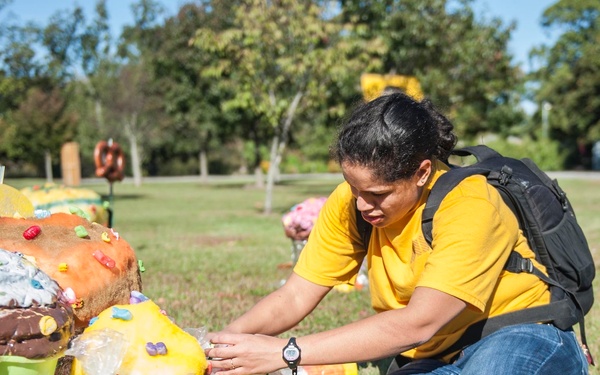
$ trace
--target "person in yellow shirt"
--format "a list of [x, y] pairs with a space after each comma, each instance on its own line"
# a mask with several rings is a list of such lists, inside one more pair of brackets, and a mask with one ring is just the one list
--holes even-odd
[[[334, 150], [345, 180], [329, 196], [294, 269], [287, 282], [221, 331], [209, 335], [214, 348], [207, 350], [212, 366], [225, 374], [261, 374], [289, 366], [294, 374], [297, 366], [369, 361], [400, 355], [398, 364], [390, 369], [394, 374], [545, 374], [554, 373], [587, 374], [587, 362], [573, 332], [561, 330], [549, 324], [517, 324], [501, 328], [464, 348], [451, 350], [467, 328], [480, 321], [503, 313], [546, 304], [550, 301], [548, 286], [534, 274], [505, 272], [504, 267], [513, 249], [542, 269], [518, 226], [517, 219], [494, 188], [481, 176], [468, 177], [446, 196], [434, 217], [431, 247], [425, 239], [421, 227], [422, 212], [432, 186], [448, 168], [445, 162], [456, 142], [452, 124], [426, 100], [419, 102], [400, 92], [383, 96], [358, 107], [340, 130]], [[341, 327], [288, 340], [276, 336], [292, 328], [311, 312], [335, 285], [354, 282], [365, 258], [367, 262], [372, 305], [377, 314]], [[355, 207], [373, 228], [369, 243], [365, 245], [358, 230]]]

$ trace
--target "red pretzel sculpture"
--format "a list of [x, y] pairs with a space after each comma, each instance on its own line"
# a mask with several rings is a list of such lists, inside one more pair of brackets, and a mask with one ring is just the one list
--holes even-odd
[[96, 167], [96, 176], [106, 178], [111, 183], [123, 180], [124, 176], [124, 163], [125, 165], [124, 155], [122, 150], [118, 143], [110, 141], [102, 141], [98, 142], [94, 151], [94, 159]]

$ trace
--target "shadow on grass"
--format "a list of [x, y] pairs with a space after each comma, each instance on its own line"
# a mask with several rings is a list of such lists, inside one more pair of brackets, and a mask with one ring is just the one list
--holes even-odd
[[[146, 198], [146, 194], [114, 194], [112, 198], [114, 200], [140, 200]], [[101, 194], [101, 200], [105, 201], [109, 201], [111, 197], [107, 194]]]

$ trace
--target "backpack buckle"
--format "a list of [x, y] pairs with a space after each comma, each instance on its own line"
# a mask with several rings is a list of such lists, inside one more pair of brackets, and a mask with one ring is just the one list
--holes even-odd
[[505, 185], [507, 184], [513, 173], [513, 169], [506, 165], [504, 165], [501, 169], [499, 179], [500, 184]]
[[533, 263], [531, 260], [532, 259], [525, 258], [521, 258], [520, 261], [521, 261], [521, 265], [520, 266], [522, 271], [524, 271], [528, 273], [533, 273], [534, 268]]

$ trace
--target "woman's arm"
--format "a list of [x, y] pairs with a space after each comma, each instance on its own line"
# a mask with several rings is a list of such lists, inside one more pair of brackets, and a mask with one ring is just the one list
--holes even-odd
[[[427, 287], [418, 287], [406, 308], [383, 312], [362, 320], [331, 330], [297, 338], [297, 342], [302, 351], [300, 365], [314, 365], [368, 361], [395, 355], [426, 342], [441, 328], [466, 308], [465, 302], [445, 293]], [[281, 357], [281, 352], [287, 341], [286, 339], [257, 335], [241, 335], [222, 332], [213, 337], [213, 343], [230, 345], [207, 350], [209, 356], [223, 358], [225, 360], [213, 362], [213, 366], [226, 372], [222, 375], [235, 374], [255, 374], [272, 372], [286, 366]], [[279, 328], [289, 324], [289, 320], [285, 316], [288, 312], [296, 316], [292, 311], [292, 307], [281, 304], [280, 316], [269, 315], [270, 323]], [[257, 316], [262, 313], [258, 310], [251, 316]], [[285, 320], [287, 324], [281, 324], [277, 320]]]

